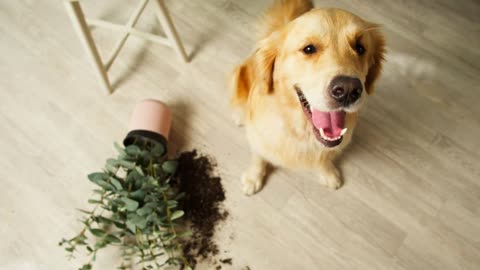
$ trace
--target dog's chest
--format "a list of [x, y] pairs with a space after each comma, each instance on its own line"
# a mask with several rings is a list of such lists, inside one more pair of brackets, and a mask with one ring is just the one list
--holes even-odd
[[260, 118], [257, 118], [246, 125], [247, 133], [247, 137], [251, 145], [253, 151], [260, 155], [271, 163], [278, 166], [294, 169], [308, 169], [317, 167], [320, 161], [332, 152], [321, 145], [316, 139], [311, 129], [312, 127], [307, 123], [303, 124], [298, 120], [293, 126], [289, 121], [273, 116]]

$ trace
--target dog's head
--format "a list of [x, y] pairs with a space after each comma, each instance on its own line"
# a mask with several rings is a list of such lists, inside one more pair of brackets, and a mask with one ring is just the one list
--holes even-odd
[[317, 139], [327, 147], [333, 147], [339, 145], [345, 132], [345, 113], [357, 112], [369, 94], [373, 92], [374, 83], [380, 74], [384, 51], [384, 38], [380, 33], [376, 24], [370, 23], [348, 12], [337, 9], [315, 9], [302, 15], [285, 26], [259, 42], [256, 55], [259, 71], [261, 88], [270, 93], [278, 88], [273, 85], [282, 84], [282, 89], [288, 90], [288, 96], [299, 100], [307, 118], [313, 125], [313, 129]]

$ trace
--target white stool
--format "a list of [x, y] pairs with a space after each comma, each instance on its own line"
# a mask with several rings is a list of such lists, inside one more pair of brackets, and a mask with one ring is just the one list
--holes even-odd
[[[136, 30], [134, 27], [149, 0], [139, 0], [139, 4], [134, 11], [125, 25], [119, 25], [107, 21], [96, 19], [86, 19], [80, 5], [79, 0], [66, 0], [65, 4], [68, 13], [71, 19], [75, 29], [93, 64], [98, 74], [100, 82], [107, 93], [110, 94], [112, 90], [107, 73], [129, 36], [131, 35], [174, 48], [177, 54], [184, 62], [189, 62], [183, 46], [176, 31], [163, 0], [153, 0], [156, 15], [161, 25], [165, 32], [166, 37], [164, 37]], [[113, 48], [113, 50], [107, 61], [103, 63], [97, 49], [89, 28], [89, 25], [107, 28], [112, 30], [119, 31], [124, 33]]]

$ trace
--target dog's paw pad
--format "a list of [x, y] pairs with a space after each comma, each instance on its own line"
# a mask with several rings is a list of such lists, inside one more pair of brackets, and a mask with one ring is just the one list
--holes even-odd
[[261, 189], [262, 185], [262, 181], [263, 180], [250, 177], [245, 174], [244, 174], [241, 179], [243, 192], [247, 195], [249, 196], [254, 194], [258, 192]]

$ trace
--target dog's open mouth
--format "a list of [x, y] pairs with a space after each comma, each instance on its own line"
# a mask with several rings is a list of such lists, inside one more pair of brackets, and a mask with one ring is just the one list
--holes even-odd
[[297, 94], [303, 110], [308, 120], [312, 125], [312, 128], [317, 140], [321, 142], [324, 146], [329, 147], [334, 147], [338, 145], [342, 142], [343, 136], [347, 130], [345, 127], [345, 111], [333, 111], [325, 112], [319, 111], [314, 109], [312, 110], [309, 103], [301, 90], [297, 87], [295, 87]]

